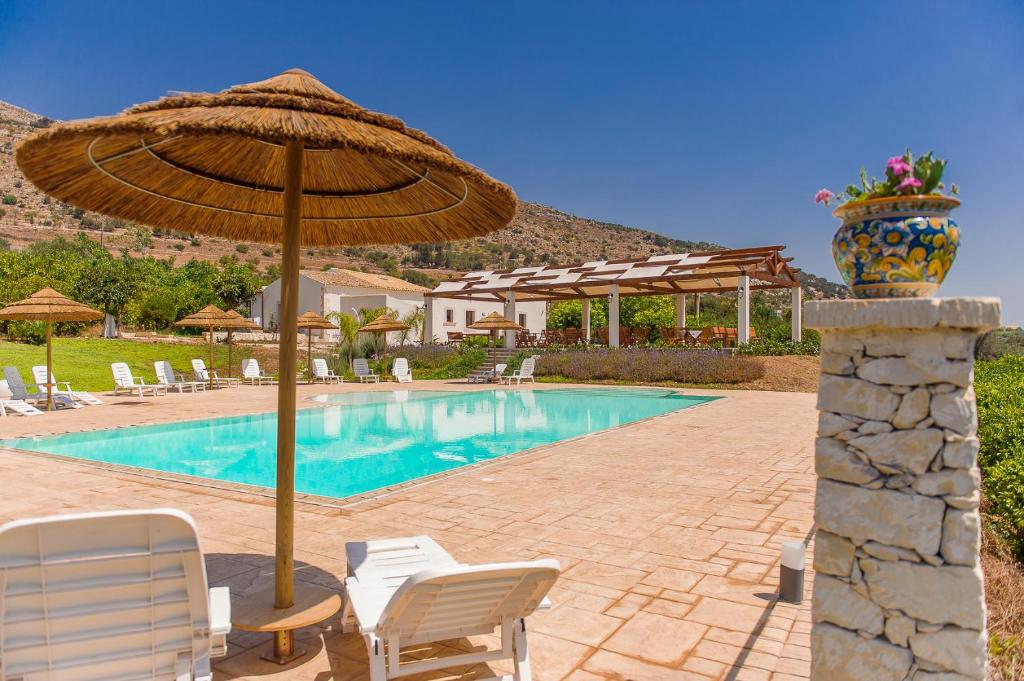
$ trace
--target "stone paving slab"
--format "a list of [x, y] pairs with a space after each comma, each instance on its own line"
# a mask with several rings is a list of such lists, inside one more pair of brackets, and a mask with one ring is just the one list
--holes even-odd
[[[815, 395], [797, 393], [687, 391], [726, 396], [722, 400], [539, 449], [342, 508], [332, 504], [298, 503], [296, 531], [297, 578], [339, 589], [345, 572], [345, 541], [423, 533], [433, 536], [463, 563], [554, 557], [564, 571], [552, 593], [553, 609], [531, 617], [529, 639], [535, 680], [553, 681], [713, 679], [790, 681], [809, 677], [810, 579], [803, 605], [775, 602], [780, 543], [806, 539], [813, 530]], [[198, 524], [212, 584], [229, 586], [236, 603], [272, 580], [274, 502], [264, 494], [242, 488], [219, 488], [91, 464], [0, 449], [0, 471], [6, 492], [0, 504], [0, 520], [86, 510], [172, 506], [192, 514]], [[109, 399], [109, 405], [31, 418], [0, 419], [0, 437], [10, 437], [274, 410], [275, 389], [243, 387], [196, 395]], [[277, 667], [258, 658], [270, 645], [266, 635], [232, 632], [228, 657], [217, 661], [215, 679], [348, 681], [368, 679], [363, 641], [330, 622], [298, 633], [308, 655], [289, 666]], [[496, 642], [493, 636], [445, 642], [408, 651], [411, 658], [427, 658]], [[407, 679], [474, 679], [512, 671], [498, 662]], [[299, 399], [323, 392], [394, 389], [394, 384], [377, 386], [299, 386]], [[413, 389], [487, 389], [463, 384], [421, 381]]]

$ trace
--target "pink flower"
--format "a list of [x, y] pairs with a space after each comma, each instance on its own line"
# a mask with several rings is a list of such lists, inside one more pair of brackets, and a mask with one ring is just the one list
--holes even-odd
[[911, 171], [911, 167], [903, 157], [896, 156], [898, 157], [890, 157], [887, 162], [886, 168], [892, 172], [893, 176], [897, 177]]
[[913, 176], [906, 176], [895, 189], [898, 191], [906, 191], [916, 189], [922, 186], [922, 182]]
[[835, 197], [834, 193], [829, 190], [825, 188], [821, 188], [815, 195], [815, 203], [824, 203], [827, 207], [830, 201]]

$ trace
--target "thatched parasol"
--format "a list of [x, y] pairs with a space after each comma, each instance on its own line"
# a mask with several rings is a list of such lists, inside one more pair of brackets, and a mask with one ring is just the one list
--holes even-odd
[[470, 328], [490, 331], [490, 339], [492, 348], [491, 359], [491, 366], [492, 370], [496, 369], [496, 341], [497, 331], [502, 330], [523, 330], [522, 326], [515, 322], [507, 319], [497, 312], [492, 312], [474, 323], [469, 325]]
[[210, 364], [208, 368], [208, 373], [210, 388], [213, 389], [213, 378], [215, 371], [214, 338], [214, 329], [223, 328], [223, 324], [230, 323], [230, 318], [227, 313], [216, 306], [211, 304], [199, 311], [176, 322], [175, 326], [207, 329], [209, 333], [209, 342]]
[[358, 328], [358, 332], [365, 332], [383, 335], [383, 348], [382, 357], [383, 363], [382, 378], [387, 379], [387, 332], [404, 331], [411, 328], [409, 325], [394, 319], [393, 319], [386, 314], [382, 314], [375, 319], [362, 327]]
[[339, 327], [325, 318], [311, 310], [298, 317], [297, 322], [297, 329], [307, 329], [308, 380], [309, 384], [313, 382], [312, 356], [311, 342], [313, 329], [336, 329]]
[[[506, 226], [515, 214], [516, 200], [512, 190], [456, 157], [444, 146], [391, 116], [370, 112], [329, 89], [308, 73], [294, 69], [272, 78], [214, 94], [183, 94], [136, 106], [117, 116], [53, 125], [18, 144], [16, 161], [29, 180], [46, 193], [76, 206], [159, 227], [282, 244], [280, 375], [295, 375], [299, 256], [301, 245], [437, 242], [482, 235]], [[279, 382], [276, 556], [274, 604], [283, 623], [295, 609], [293, 573], [294, 513], [295, 383]], [[275, 655], [280, 661], [292, 658], [290, 633], [275, 635]]]
[[52, 410], [53, 381], [52, 362], [52, 322], [70, 322], [93, 321], [103, 318], [103, 313], [78, 302], [70, 300], [51, 288], [44, 288], [27, 298], [10, 304], [0, 310], [0, 319], [15, 320], [45, 321], [47, 369], [47, 411]]
[[228, 349], [228, 378], [231, 378], [232, 364], [232, 335], [234, 330], [262, 330], [262, 327], [254, 322], [247, 319], [235, 310], [229, 310], [225, 312], [225, 318], [219, 328], [227, 330], [227, 337], [226, 341]]

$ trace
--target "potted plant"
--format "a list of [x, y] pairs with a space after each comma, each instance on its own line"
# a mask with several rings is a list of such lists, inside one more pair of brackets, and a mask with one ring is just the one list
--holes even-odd
[[[861, 187], [851, 184], [837, 196], [827, 189], [817, 191], [815, 201], [829, 206], [834, 200], [840, 203], [832, 213], [843, 222], [833, 238], [832, 250], [837, 267], [856, 298], [931, 297], [942, 283], [956, 256], [960, 238], [959, 228], [948, 213], [961, 204], [958, 199], [943, 194], [942, 176], [947, 162], [934, 157], [931, 152], [917, 158], [908, 150], [904, 155], [891, 157], [886, 163], [884, 179], [868, 178], [865, 170], [861, 170]], [[952, 184], [950, 194], [958, 194], [958, 188]]]

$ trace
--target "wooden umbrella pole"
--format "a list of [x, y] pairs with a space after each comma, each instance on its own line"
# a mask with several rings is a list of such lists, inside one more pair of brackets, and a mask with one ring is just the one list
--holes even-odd
[[[295, 374], [296, 361], [299, 258], [301, 241], [301, 211], [303, 160], [303, 146], [300, 140], [289, 140], [285, 146], [284, 188], [279, 363], [276, 497], [277, 503], [276, 525], [275, 608], [289, 608], [294, 604], [293, 561], [294, 539], [294, 507], [296, 392]], [[283, 658], [291, 655], [291, 636], [275, 636], [275, 655]]]
[[228, 363], [227, 372], [227, 376], [230, 380], [231, 376], [232, 358], [232, 330], [228, 328], [227, 335]]
[[52, 319], [48, 317], [46, 321], [47, 366], [47, 376], [46, 380], [47, 390], [47, 411], [52, 411], [53, 406], [52, 393], [53, 389], [52, 372], [52, 344], [51, 340], [52, 330]]
[[214, 336], [214, 327], [211, 323], [209, 330], [209, 343], [210, 365], [208, 370], [209, 384], [210, 389], [213, 389], [213, 378], [215, 371]]
[[307, 365], [308, 384], [312, 384], [313, 380], [312, 357], [311, 347], [312, 329], [307, 329]]

